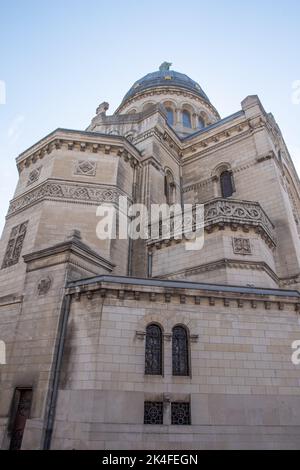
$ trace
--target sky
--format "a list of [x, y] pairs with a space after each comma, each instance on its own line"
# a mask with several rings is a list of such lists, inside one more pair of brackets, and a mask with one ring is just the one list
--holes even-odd
[[299, 53], [300, 35], [300, 0], [252, 0], [248, 2], [237, 0], [159, 0], [113, 0], [0, 0], [0, 234], [4, 224], [9, 202], [13, 195], [18, 178], [15, 159], [21, 152], [58, 127], [83, 130], [88, 126], [98, 105], [105, 100], [111, 105], [108, 113], [113, 113], [132, 84], [147, 73], [157, 70], [162, 61], [172, 62], [172, 69], [185, 73], [200, 84], [223, 118], [241, 109], [241, 102], [247, 95], [258, 94], [267, 112], [272, 112], [281, 129], [297, 169], [300, 174], [300, 57]]

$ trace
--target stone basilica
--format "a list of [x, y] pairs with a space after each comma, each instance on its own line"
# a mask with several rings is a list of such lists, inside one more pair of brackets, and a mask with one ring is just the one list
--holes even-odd
[[[102, 103], [85, 131], [58, 128], [17, 157], [19, 180], [9, 208], [0, 246], [0, 339], [6, 347], [6, 362], [0, 366], [0, 447], [6, 449], [278, 449], [300, 448], [300, 366], [292, 362], [293, 342], [300, 339], [300, 244], [300, 185], [294, 166], [280, 130], [272, 114], [266, 112], [257, 96], [248, 96], [241, 103], [241, 109], [223, 119], [200, 86], [188, 76], [170, 69], [171, 64], [163, 62], [158, 71], [148, 74], [133, 85], [113, 115], [107, 115], [108, 103]], [[117, 207], [120, 196], [126, 196], [130, 203], [155, 204], [204, 204], [204, 247], [198, 251], [185, 250], [185, 241], [174, 237], [142, 240], [122, 239], [98, 240], [96, 208], [101, 204]]]

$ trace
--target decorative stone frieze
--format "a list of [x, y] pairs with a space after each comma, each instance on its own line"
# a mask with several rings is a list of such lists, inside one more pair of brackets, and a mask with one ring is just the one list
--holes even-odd
[[[276, 243], [275, 239], [274, 226], [261, 207], [259, 203], [255, 202], [235, 200], [231, 199], [218, 198], [204, 204], [204, 228], [210, 234], [215, 228], [222, 229], [226, 226], [231, 227], [234, 231], [239, 225], [247, 234], [251, 228], [258, 232], [268, 245], [273, 249]], [[170, 220], [167, 221], [168, 227], [170, 226], [170, 235], [169, 239], [174, 239], [176, 234], [182, 233], [180, 216], [172, 214]], [[150, 240], [148, 243], [149, 246], [155, 246], [158, 250], [164, 241], [163, 237], [163, 231], [164, 221], [159, 221], [158, 226], [159, 239]], [[196, 209], [196, 204], [191, 211], [193, 229], [197, 230]], [[248, 250], [246, 241], [243, 245], [242, 251]], [[157, 228], [154, 223], [153, 229]], [[181, 241], [179, 238], [175, 241]], [[246, 254], [252, 254], [248, 252]]]
[[257, 226], [261, 226], [271, 239], [275, 241], [274, 229], [273, 225], [261, 207], [259, 203], [255, 202], [219, 198], [205, 204], [204, 209], [205, 210], [204, 214], [205, 224], [211, 224], [220, 221], [231, 224], [234, 223], [250, 226], [252, 225]]
[[104, 202], [117, 204], [120, 196], [127, 196], [116, 188], [113, 188], [106, 186], [99, 187], [100, 185], [91, 186], [82, 184], [62, 183], [55, 180], [47, 180], [47, 181], [19, 197], [11, 201], [9, 208], [7, 218], [17, 212], [26, 208], [42, 200], [62, 200], [74, 202], [83, 202], [97, 205]]

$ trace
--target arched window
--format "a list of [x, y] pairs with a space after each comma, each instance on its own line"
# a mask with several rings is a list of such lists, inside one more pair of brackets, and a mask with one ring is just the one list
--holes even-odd
[[189, 112], [185, 110], [182, 113], [182, 122], [184, 127], [190, 128], [192, 127], [191, 122], [191, 116]]
[[172, 361], [173, 375], [178, 376], [189, 376], [189, 361], [188, 340], [187, 333], [186, 329], [182, 326], [174, 326], [172, 333]]
[[205, 123], [203, 118], [200, 116], [198, 118], [198, 129], [203, 129], [205, 127]]
[[222, 197], [225, 198], [232, 196], [232, 195], [234, 191], [232, 174], [230, 171], [226, 170], [221, 173], [220, 178], [221, 189]]
[[167, 121], [170, 126], [172, 126], [174, 123], [174, 114], [172, 109], [170, 108], [166, 108], [167, 114]]
[[160, 326], [153, 324], [147, 325], [146, 332], [145, 359], [145, 374], [150, 375], [162, 375], [162, 332]]

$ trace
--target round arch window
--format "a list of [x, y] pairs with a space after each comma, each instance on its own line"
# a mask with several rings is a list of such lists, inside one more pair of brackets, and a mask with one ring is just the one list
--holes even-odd
[[168, 107], [166, 108], [167, 114], [167, 121], [170, 126], [172, 126], [174, 123], [174, 113], [172, 109]]
[[191, 122], [191, 114], [186, 110], [185, 109], [182, 113], [182, 122], [183, 126], [187, 128], [191, 128], [192, 127]]

